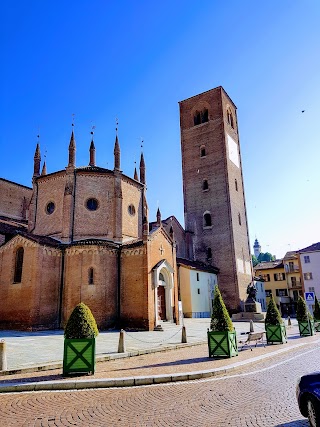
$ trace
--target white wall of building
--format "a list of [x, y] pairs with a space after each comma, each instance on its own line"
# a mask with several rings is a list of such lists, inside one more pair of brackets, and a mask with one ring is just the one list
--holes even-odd
[[217, 275], [213, 273], [206, 272], [193, 270], [190, 270], [190, 289], [192, 305], [192, 317], [210, 317], [212, 312], [212, 302], [213, 298], [214, 288], [217, 283]]
[[304, 282], [305, 292], [309, 292], [314, 291], [319, 301], [320, 299], [320, 254], [319, 250], [314, 252], [304, 252], [300, 254], [300, 259], [302, 272], [303, 282]]

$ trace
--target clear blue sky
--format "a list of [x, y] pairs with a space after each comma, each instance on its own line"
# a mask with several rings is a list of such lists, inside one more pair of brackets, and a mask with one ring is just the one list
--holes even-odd
[[42, 159], [45, 153], [48, 173], [63, 169], [67, 164], [72, 117], [75, 113], [75, 129], [77, 148], [77, 166], [88, 165], [89, 159], [90, 127], [95, 124], [96, 159], [99, 166], [112, 168], [115, 131], [115, 117], [119, 117], [119, 138], [122, 156], [121, 165], [124, 173], [133, 176], [134, 161], [139, 161], [141, 136], [144, 140], [150, 220], [154, 220], [158, 202], [164, 218], [173, 214], [183, 223], [183, 206], [178, 102], [209, 89], [222, 85], [238, 107], [239, 128], [251, 248], [256, 236], [263, 249], [282, 258], [286, 251], [302, 248], [320, 240], [320, 136], [320, 2], [316, 0], [230, 0], [176, 1], [38, 0], [3, 0], [0, 5], [1, 81], [0, 109], [2, 162], [0, 177], [30, 186], [33, 169], [33, 158], [39, 127]]

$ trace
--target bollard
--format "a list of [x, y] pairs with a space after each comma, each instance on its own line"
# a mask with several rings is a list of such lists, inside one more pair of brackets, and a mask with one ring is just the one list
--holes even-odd
[[288, 326], [291, 326], [291, 319], [289, 315], [287, 321], [288, 319]]
[[6, 348], [6, 344], [4, 340], [3, 340], [1, 341], [0, 342], [0, 371], [6, 371], [7, 369], [7, 365]]
[[182, 328], [182, 336], [181, 343], [187, 343], [187, 340], [186, 329], [184, 325]]
[[253, 322], [254, 321], [250, 320], [250, 332], [254, 332], [254, 327]]
[[119, 338], [118, 349], [118, 353], [124, 353], [126, 352], [125, 347], [124, 332], [125, 331], [121, 329]]

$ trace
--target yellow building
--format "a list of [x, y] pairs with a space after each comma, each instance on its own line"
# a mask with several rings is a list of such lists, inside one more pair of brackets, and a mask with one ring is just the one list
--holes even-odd
[[289, 296], [295, 305], [296, 304], [300, 295], [303, 296], [303, 289], [301, 277], [301, 273], [299, 261], [299, 254], [294, 251], [290, 251], [285, 254], [283, 261], [285, 269], [287, 285], [289, 294]]
[[265, 280], [265, 289], [267, 304], [268, 304], [271, 294], [273, 295], [275, 301], [283, 316], [292, 314], [293, 309], [289, 295], [285, 269], [283, 260], [282, 259], [269, 262], [262, 262], [258, 264], [254, 268], [255, 276], [260, 277]]

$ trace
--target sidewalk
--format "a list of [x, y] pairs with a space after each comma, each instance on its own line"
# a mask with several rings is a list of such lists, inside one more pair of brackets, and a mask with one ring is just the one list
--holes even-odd
[[[127, 341], [140, 339], [140, 344], [136, 345], [137, 348], [122, 354], [111, 352], [107, 354], [97, 354], [96, 372], [93, 376], [83, 375], [76, 376], [66, 378], [62, 377], [62, 360], [45, 365], [33, 366], [9, 374], [2, 371], [0, 378], [0, 392], [44, 390], [68, 390], [88, 388], [136, 386], [205, 378], [225, 374], [242, 366], [289, 351], [319, 342], [319, 336], [300, 338], [296, 322], [292, 321], [292, 326], [287, 328], [288, 343], [281, 345], [272, 345], [264, 346], [262, 342], [255, 347], [253, 342], [252, 347], [246, 345], [241, 351], [242, 343], [246, 340], [246, 336], [240, 333], [249, 331], [249, 323], [239, 322], [234, 322], [237, 332], [239, 347], [239, 356], [228, 359], [209, 359], [206, 341], [206, 328], [204, 328], [208, 323], [208, 319], [186, 319], [185, 323], [187, 332], [188, 344], [179, 343], [181, 328], [173, 324], [164, 332], [139, 332], [124, 334]], [[109, 333], [105, 333], [104, 341], [111, 343], [119, 333]], [[27, 345], [30, 336], [26, 335], [21, 339], [20, 347], [24, 347], [22, 341]], [[264, 324], [255, 324], [255, 331], [263, 330]], [[146, 335], [151, 336], [153, 342], [148, 342], [149, 348], [146, 348]], [[42, 339], [41, 335], [38, 339], [34, 338], [33, 346], [36, 342], [41, 344]], [[161, 336], [163, 342], [159, 343]]]

